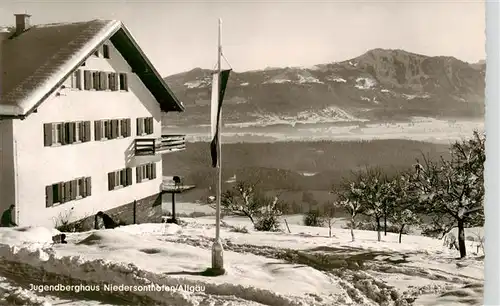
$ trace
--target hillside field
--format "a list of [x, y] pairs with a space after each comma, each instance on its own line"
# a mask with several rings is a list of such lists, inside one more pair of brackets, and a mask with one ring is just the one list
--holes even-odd
[[[235, 179], [260, 183], [261, 188], [267, 191], [277, 191], [285, 201], [302, 205], [306, 202], [311, 202], [311, 193], [314, 201], [322, 202], [333, 199], [330, 193], [332, 186], [337, 186], [354, 171], [376, 166], [384, 170], [388, 175], [410, 168], [418, 157], [421, 161], [423, 155], [433, 158], [448, 157], [449, 145], [438, 144], [407, 140], [376, 140], [359, 142], [351, 141], [333, 142], [329, 141], [311, 142], [238, 143], [222, 144], [224, 190], [230, 188]], [[214, 194], [209, 188], [215, 184], [216, 172], [211, 166], [209, 143], [204, 142], [188, 143], [185, 151], [163, 155], [163, 175], [168, 176], [177, 175], [184, 178], [184, 184], [193, 184], [197, 186], [193, 191], [179, 195], [180, 202], [204, 201], [206, 197]]]

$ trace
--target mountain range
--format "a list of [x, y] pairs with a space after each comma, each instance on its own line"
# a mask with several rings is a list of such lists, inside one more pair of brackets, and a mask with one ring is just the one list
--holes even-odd
[[[398, 121], [418, 117], [453, 118], [481, 118], [484, 114], [485, 86], [485, 62], [469, 63], [447, 56], [426, 56], [401, 50], [373, 49], [353, 59], [306, 67], [267, 68], [262, 70], [231, 73], [224, 100], [223, 119], [226, 124], [259, 125], [310, 123]], [[169, 76], [164, 79], [187, 108], [182, 114], [166, 114], [168, 124], [184, 126], [189, 125], [204, 125], [209, 123], [211, 88], [211, 70], [198, 68], [185, 72]]]

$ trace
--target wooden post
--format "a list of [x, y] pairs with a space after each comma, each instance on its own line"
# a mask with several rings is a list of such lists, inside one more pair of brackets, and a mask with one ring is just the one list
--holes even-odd
[[134, 200], [133, 205], [133, 224], [136, 224], [136, 208], [137, 202], [138, 201]]
[[289, 226], [286, 219], [284, 219], [285, 223], [289, 233], [291, 233]]
[[174, 223], [176, 222], [176, 218], [175, 201], [175, 192], [172, 192], [172, 218]]

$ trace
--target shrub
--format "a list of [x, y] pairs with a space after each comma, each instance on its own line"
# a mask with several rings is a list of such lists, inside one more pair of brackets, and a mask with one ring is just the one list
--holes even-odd
[[230, 228], [230, 232], [244, 233], [248, 233], [249, 232], [247, 228], [244, 226], [234, 226]]
[[324, 226], [325, 222], [325, 221], [322, 217], [320, 212], [321, 211], [313, 209], [315, 210], [311, 210], [306, 214], [304, 215], [303, 219], [304, 225], [309, 226], [320, 227]]
[[65, 213], [61, 213], [54, 219], [54, 227], [61, 232], [84, 232], [92, 229], [92, 223], [88, 220], [93, 219], [87, 216], [76, 221], [70, 222], [72, 212], [71, 210]]
[[258, 218], [258, 219], [254, 226], [255, 230], [260, 231], [274, 231], [272, 232], [280, 231], [280, 223], [277, 215], [271, 214], [265, 214]]

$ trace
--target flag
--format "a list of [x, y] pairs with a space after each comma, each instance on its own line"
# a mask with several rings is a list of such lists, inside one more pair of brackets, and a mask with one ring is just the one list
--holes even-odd
[[[224, 70], [219, 73], [214, 73], [212, 83], [211, 108], [211, 142], [210, 147], [212, 162], [212, 167], [217, 167], [218, 143], [217, 135], [218, 135], [220, 127], [220, 121], [221, 109], [225, 91], [231, 69], [227, 70]], [[219, 81], [220, 83], [220, 89], [219, 86]]]

